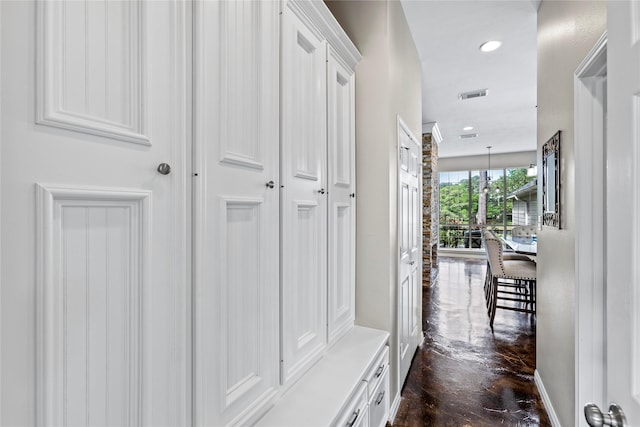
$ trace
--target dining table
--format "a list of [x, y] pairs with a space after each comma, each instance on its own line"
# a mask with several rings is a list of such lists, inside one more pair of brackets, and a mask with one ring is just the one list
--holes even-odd
[[510, 248], [515, 252], [518, 253], [530, 256], [537, 256], [537, 241], [535, 236], [530, 237], [516, 237], [502, 238], [503, 242]]

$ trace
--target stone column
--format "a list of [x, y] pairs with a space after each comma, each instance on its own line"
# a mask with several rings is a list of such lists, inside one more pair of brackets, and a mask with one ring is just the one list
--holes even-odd
[[423, 264], [423, 286], [428, 288], [437, 276], [437, 257], [439, 241], [439, 182], [437, 170], [438, 150], [438, 145], [433, 137], [431, 133], [424, 133], [422, 138], [423, 150]]

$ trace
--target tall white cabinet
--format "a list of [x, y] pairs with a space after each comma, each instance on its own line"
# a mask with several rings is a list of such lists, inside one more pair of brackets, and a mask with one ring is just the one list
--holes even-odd
[[285, 384], [301, 375], [309, 364], [316, 360], [326, 345], [327, 293], [327, 188], [326, 95], [326, 44], [320, 35], [308, 26], [287, 7], [284, 11], [282, 20], [281, 93], [281, 206], [282, 226], [281, 233], [282, 267], [281, 271], [282, 293], [281, 327], [282, 333], [282, 380]]
[[187, 2], [174, 0], [160, 2], [59, 0], [0, 2], [2, 18], [2, 118], [2, 187], [1, 282], [0, 425], [25, 426], [99, 425], [124, 426], [183, 426], [189, 418], [187, 348], [189, 306], [187, 200], [186, 166], [188, 162], [188, 73], [186, 33], [190, 27]]
[[327, 59], [327, 97], [328, 133], [327, 138], [328, 176], [328, 236], [329, 240], [328, 255], [328, 340], [330, 344], [340, 337], [352, 326], [355, 319], [355, 119], [355, 86], [353, 66], [343, 59], [332, 46], [328, 46]]
[[195, 425], [245, 425], [254, 423], [326, 353], [327, 349], [354, 326], [355, 269], [354, 71], [360, 56], [322, 1], [293, 1], [207, 2], [196, 2], [194, 13], [194, 185], [195, 203], [194, 374]]
[[278, 392], [279, 386], [279, 130], [279, 3], [270, 1], [197, 1], [194, 12], [194, 243], [194, 409], [194, 424], [199, 426], [242, 425], [251, 424]]
[[[328, 35], [341, 31], [331, 16], [319, 13], [325, 10], [310, 2], [288, 2], [282, 14], [281, 67], [281, 216], [283, 226], [281, 230], [281, 281], [282, 381], [285, 385], [299, 377], [322, 353], [328, 344], [332, 343], [353, 325], [355, 280], [354, 261], [355, 218], [354, 213], [354, 70], [359, 55], [344, 33], [330, 41]], [[346, 57], [338, 51], [349, 52]]]

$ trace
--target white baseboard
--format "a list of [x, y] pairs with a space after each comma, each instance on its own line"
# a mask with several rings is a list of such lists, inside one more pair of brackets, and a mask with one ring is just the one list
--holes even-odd
[[393, 425], [401, 401], [401, 397], [400, 393], [397, 393], [391, 405], [390, 411], [389, 414], [389, 422]]
[[534, 380], [539, 392], [552, 425], [552, 427], [562, 427], [546, 390], [542, 381], [542, 379], [537, 369], [536, 369], [534, 373]]

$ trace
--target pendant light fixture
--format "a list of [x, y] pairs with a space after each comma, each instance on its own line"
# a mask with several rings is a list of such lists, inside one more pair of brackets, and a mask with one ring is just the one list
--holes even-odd
[[488, 149], [488, 159], [487, 178], [486, 183], [484, 189], [483, 187], [483, 192], [488, 194], [490, 181], [491, 179], [489, 175], [491, 169], [491, 165], [490, 161], [491, 155], [490, 151], [492, 147], [493, 146], [489, 146], [485, 147]]

